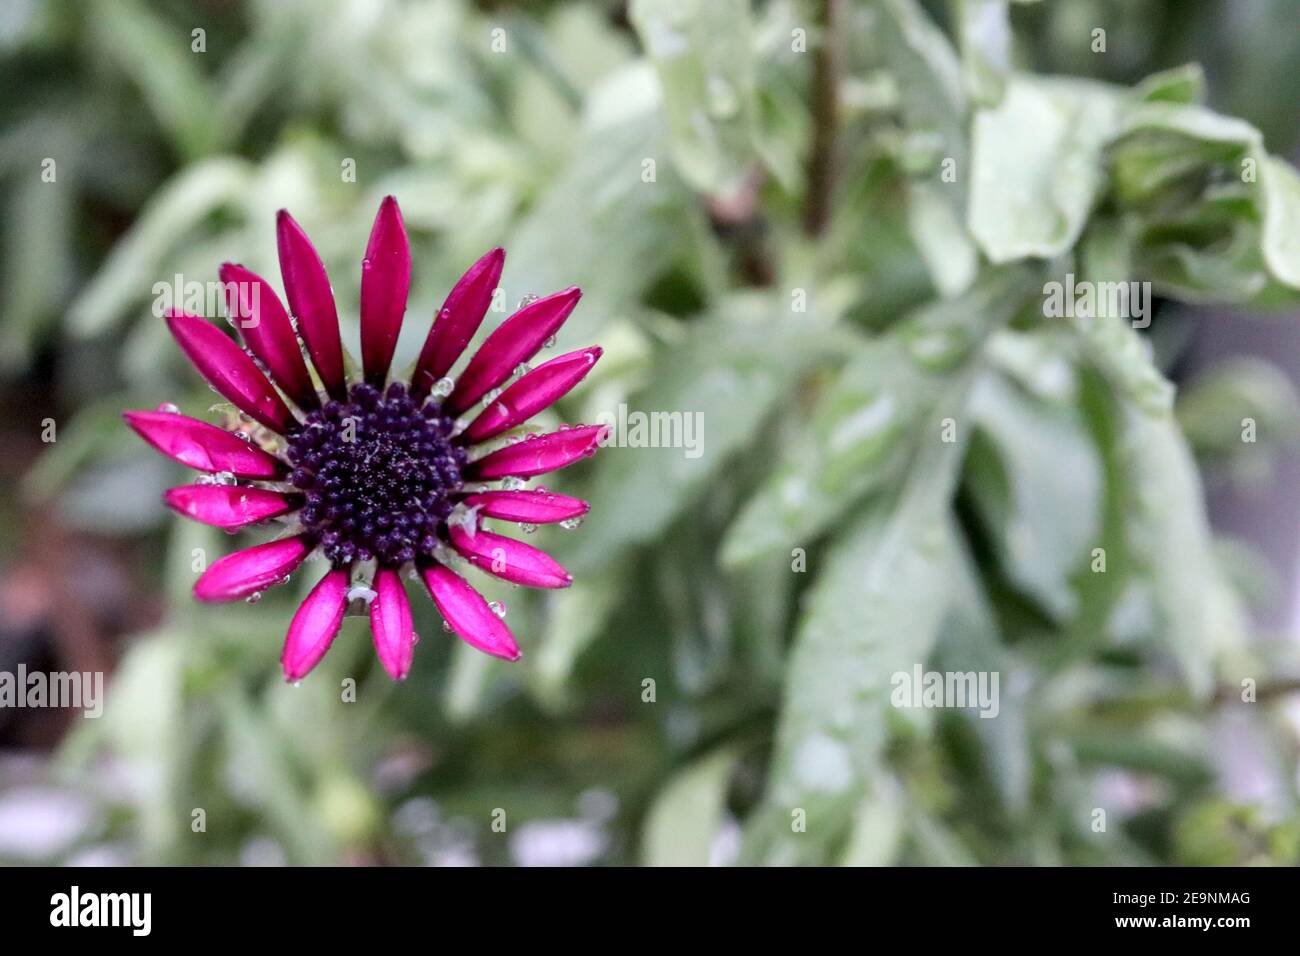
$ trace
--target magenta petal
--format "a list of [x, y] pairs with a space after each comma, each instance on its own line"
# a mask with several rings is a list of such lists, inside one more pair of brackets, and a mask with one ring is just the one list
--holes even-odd
[[548, 407], [577, 385], [588, 373], [603, 353], [599, 347], [592, 347], [560, 356], [527, 373], [509, 387], [476, 418], [466, 431], [467, 441], [471, 443], [485, 440], [525, 422], [533, 415]]
[[300, 680], [316, 666], [328, 650], [339, 630], [346, 610], [350, 573], [347, 569], [337, 569], [329, 572], [322, 578], [300, 605], [290, 625], [281, 657], [281, 663], [286, 679], [292, 681]]
[[345, 369], [336, 306], [325, 268], [316, 250], [302, 229], [286, 210], [280, 210], [277, 216], [277, 241], [282, 278], [290, 309], [298, 324], [298, 330], [307, 346], [313, 363], [327, 391], [336, 400], [346, 400]]
[[273, 479], [282, 476], [286, 470], [284, 465], [266, 452], [233, 434], [209, 423], [171, 412], [137, 410], [124, 412], [123, 416], [128, 425], [157, 450], [186, 466], [211, 473], [228, 472], [240, 478]]
[[377, 387], [383, 386], [394, 353], [407, 303], [410, 284], [411, 264], [408, 240], [399, 207], [394, 197], [388, 195], [382, 202], [374, 223], [363, 262], [360, 298], [360, 316], [364, 380]]
[[589, 509], [588, 503], [580, 499], [540, 490], [522, 490], [518, 491], [491, 491], [473, 494], [462, 500], [466, 507], [477, 508], [480, 516], [533, 524], [555, 523], [584, 515]]
[[572, 577], [563, 567], [546, 553], [515, 539], [485, 531], [480, 529], [472, 536], [459, 526], [449, 526], [449, 536], [453, 548], [478, 568], [503, 579], [526, 586], [542, 588], [564, 588], [572, 584]]
[[264, 279], [239, 264], [225, 263], [220, 267], [219, 274], [226, 297], [228, 314], [255, 355], [262, 361], [274, 380], [299, 407], [310, 410], [319, 406], [317, 394], [288, 314], [276, 293]]
[[173, 310], [168, 315], [166, 321], [182, 350], [199, 371], [222, 396], [265, 426], [281, 433], [289, 430], [297, 423], [287, 406], [247, 353], [217, 327], [201, 317]]
[[182, 515], [205, 524], [227, 529], [237, 528], [284, 514], [298, 507], [298, 501], [281, 493], [264, 488], [217, 485], [187, 485], [169, 489], [163, 497], [167, 505]]
[[420, 574], [440, 612], [454, 633], [480, 651], [512, 661], [519, 659], [520, 651], [508, 627], [491, 609], [485, 599], [463, 578], [441, 564], [434, 564], [420, 568]]
[[370, 620], [375, 647], [379, 658], [385, 669], [394, 680], [404, 680], [412, 664], [414, 647], [417, 638], [414, 630], [410, 606], [399, 572], [390, 568], [381, 568], [376, 573], [374, 587], [376, 594], [370, 605]]
[[411, 383], [412, 394], [417, 401], [423, 399], [438, 380], [444, 376], [463, 352], [482, 322], [501, 276], [505, 255], [504, 249], [496, 248], [486, 254], [470, 267], [452, 289], [437, 315], [421, 352]]
[[608, 425], [576, 427], [522, 440], [499, 449], [468, 466], [467, 473], [469, 477], [486, 480], [511, 476], [525, 478], [560, 469], [582, 458], [591, 456], [608, 431]]
[[299, 536], [265, 543], [220, 558], [209, 567], [195, 584], [193, 591], [198, 600], [208, 602], [228, 601], [246, 597], [273, 585], [289, 574], [303, 561], [310, 549], [303, 537]]
[[474, 405], [484, 395], [507, 379], [519, 364], [528, 361], [563, 324], [575, 307], [582, 293], [574, 287], [535, 301], [517, 312], [500, 325], [484, 342], [458, 379], [455, 388], [443, 405], [450, 413], [457, 415]]

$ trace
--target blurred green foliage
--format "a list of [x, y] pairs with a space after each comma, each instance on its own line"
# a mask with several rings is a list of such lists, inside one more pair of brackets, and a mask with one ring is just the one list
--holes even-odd
[[[82, 842], [125, 840], [138, 862], [419, 862], [573, 860], [662, 863], [1295, 863], [1297, 741], [1266, 690], [1294, 676], [1294, 662], [1247, 635], [1247, 611], [1208, 527], [1196, 459], [1257, 471], [1296, 432], [1297, 398], [1282, 376], [1245, 361], [1218, 370], [1179, 397], [1125, 320], [1043, 318], [1047, 281], [1149, 279], [1162, 299], [1295, 309], [1300, 301], [1300, 176], [1277, 155], [1295, 142], [1297, 32], [1288, 3], [951, 0], [634, 0], [630, 4], [257, 0], [235, 3], [54, 0], [10, 5], [0, 19], [3, 369], [17, 377], [46, 355], [69, 420], [25, 480], [25, 501], [53, 501], [73, 525], [159, 543], [149, 571], [168, 607], [157, 629], [131, 638], [103, 718], [78, 728], [59, 755], [59, 773], [105, 807], [102, 825]], [[704, 413], [704, 455], [673, 449], [609, 449], [554, 483], [594, 504], [582, 529], [537, 534], [578, 576], [568, 592], [533, 594], [477, 580], [507, 607], [526, 658], [512, 666], [453, 644], [426, 602], [415, 601], [421, 644], [411, 679], [394, 687], [373, 662], [362, 622], [349, 621], [330, 656], [300, 688], [283, 685], [275, 663], [295, 594], [271, 592], [258, 606], [202, 607], [190, 601], [192, 549], [229, 547], [222, 534], [165, 518], [157, 496], [179, 474], [116, 424], [118, 410], [170, 401], [201, 417], [213, 403], [150, 310], [157, 282], [212, 279], [227, 258], [276, 277], [273, 212], [289, 207], [321, 249], [354, 347], [360, 252], [380, 196], [397, 194], [413, 239], [414, 281], [398, 362], [413, 360], [444, 290], [486, 248], [505, 245], [508, 300], [578, 284], [587, 293], [558, 346], [604, 345], [607, 357], [562, 412], [579, 422], [618, 408]], [[1001, 674], [1000, 716], [890, 707], [890, 677], [915, 665]], [[1226, 710], [1241, 710], [1242, 732], [1262, 745], [1278, 803], [1265, 813], [1224, 796], [1211, 732]], [[1260, 703], [1234, 706], [1244, 677], [1259, 682]], [[1257, 444], [1235, 440], [1243, 417], [1258, 419]], [[1208, 75], [1222, 105], [1251, 123], [1205, 106]], [[810, 226], [807, 209], [820, 195], [830, 218]], [[829, 167], [814, 161], [832, 115]]]

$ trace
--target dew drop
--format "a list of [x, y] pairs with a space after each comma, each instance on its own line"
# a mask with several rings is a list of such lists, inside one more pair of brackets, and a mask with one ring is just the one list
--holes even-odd
[[539, 298], [538, 294], [526, 293], [519, 301], [517, 309], [522, 309], [537, 301]]
[[503, 602], [496, 601], [492, 601], [487, 605], [497, 617], [503, 619], [506, 617], [507, 611], [506, 607]]
[[560, 523], [561, 528], [568, 530], [572, 530], [576, 529], [582, 524], [583, 518], [580, 516], [562, 520]]
[[531, 366], [526, 362], [520, 362], [515, 368], [513, 373], [517, 376], [521, 376], [526, 374], [531, 370]]
[[440, 399], [444, 399], [451, 395], [455, 387], [455, 383], [452, 378], [444, 376], [436, 381], [431, 390], [433, 396]]
[[511, 491], [520, 490], [526, 488], [526, 480], [515, 476], [508, 476], [502, 480], [502, 489]]
[[542, 348], [545, 349], [551, 349], [556, 345], [557, 339], [557, 334], [552, 334], [544, 341]]
[[537, 524], [525, 522], [521, 522], [519, 526], [521, 530], [524, 534], [533, 534], [539, 529]]
[[262, 592], [256, 591], [247, 596], [245, 600], [248, 605], [253, 605], [259, 602], [262, 597]]
[[179, 413], [180, 409], [175, 403], [165, 402], [157, 405], [157, 411], [173, 414]]
[[443, 620], [441, 625], [444, 632], [448, 633], [452, 633], [452, 628], [450, 624], [445, 620]]

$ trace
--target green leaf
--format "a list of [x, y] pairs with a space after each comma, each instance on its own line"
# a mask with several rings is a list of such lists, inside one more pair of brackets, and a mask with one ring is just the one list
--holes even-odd
[[105, 332], [131, 307], [146, 300], [150, 289], [157, 281], [172, 282], [172, 277], [163, 275], [164, 265], [184, 238], [217, 209], [228, 203], [238, 203], [251, 184], [251, 167], [243, 160], [224, 158], [205, 161], [188, 167], [154, 195], [126, 235], [114, 248], [98, 271], [69, 308], [69, 327], [74, 335], [89, 336]]
[[[0, 295], [0, 313], [5, 317], [0, 333], [0, 370], [11, 374], [25, 368], [51, 321], [58, 319], [58, 310], [72, 266], [68, 248], [74, 191], [64, 183], [44, 183], [37, 175], [31, 175], [26, 182], [11, 191], [4, 225], [3, 291]], [[66, 177], [71, 171], [64, 167]]]
[[1004, 90], [1006, 75], [1009, 71], [1013, 41], [1007, 0], [957, 0], [955, 6], [958, 35], [966, 84], [977, 101], [985, 105], [993, 105], [999, 100]]
[[977, 111], [973, 124], [971, 190], [968, 220], [971, 233], [989, 259], [997, 264], [1027, 257], [1051, 258], [1069, 249], [1079, 236], [1105, 181], [1102, 150], [1119, 125], [1122, 104], [1117, 93], [1108, 87], [1083, 81], [1044, 79], [1016, 75], [1009, 80], [1004, 97], [996, 107]]
[[217, 113], [213, 94], [197, 65], [202, 54], [191, 53], [191, 37], [172, 29], [146, 6], [131, 0], [100, 1], [94, 4], [90, 22], [97, 47], [139, 86], [150, 110], [184, 156], [193, 159], [209, 151], [216, 143], [221, 133], [215, 122]]
[[970, 403], [979, 430], [989, 443], [973, 447], [968, 485], [1008, 579], [1030, 595], [1057, 619], [1070, 618], [1078, 604], [1070, 578], [1085, 566], [1099, 530], [1102, 481], [1100, 463], [1074, 406], [1064, 403], [1050, 405], [1016, 392], [1004, 377], [989, 373], [979, 381]]
[[1162, 102], [1143, 102], [1129, 107], [1122, 129], [1110, 151], [1116, 197], [1125, 208], [1139, 215], [1143, 223], [1135, 254], [1136, 271], [1168, 293], [1187, 301], [1224, 302], [1247, 301], [1265, 306], [1290, 305], [1299, 300], [1293, 291], [1300, 287], [1300, 229], [1296, 225], [1300, 204], [1300, 178], [1290, 166], [1265, 152], [1259, 131], [1245, 122], [1193, 105]]
[[1204, 99], [1206, 85], [1204, 71], [1199, 64], [1190, 63], [1182, 66], [1159, 72], [1144, 79], [1134, 90], [1134, 96], [1140, 100], [1148, 102], [1167, 102], [1185, 104], [1198, 104]]
[[[658, 373], [650, 385], [627, 401], [627, 428], [615, 420], [609, 446], [596, 455], [597, 470], [590, 496], [592, 511], [602, 519], [585, 526], [570, 558], [575, 569], [597, 567], [610, 560], [623, 547], [653, 539], [704, 490], [709, 481], [721, 476], [729, 458], [748, 443], [778, 399], [792, 387], [798, 376], [816, 360], [834, 352], [843, 339], [823, 329], [818, 334], [780, 314], [783, 303], [765, 298], [756, 302], [764, 315], [759, 320], [727, 318], [742, 306], [736, 301], [722, 307], [722, 315], [695, 324], [682, 344], [656, 360]], [[675, 447], [634, 447], [639, 442], [636, 415], [645, 416], [640, 433], [648, 442], [657, 414], [660, 422], [677, 423]], [[601, 414], [617, 419], [617, 409]]]
[[178, 812], [178, 799], [184, 785], [182, 777], [182, 754], [186, 746], [186, 722], [182, 699], [184, 635], [170, 630], [137, 637], [115, 671], [102, 716], [104, 742], [137, 782], [139, 838], [145, 853], [156, 859], [173, 853], [181, 839], [185, 816]]
[[[746, 851], [749, 861], [776, 864], [827, 861], [846, 833], [863, 785], [878, 772], [887, 737], [891, 675], [926, 660], [948, 606], [952, 551], [949, 505], [961, 459], [961, 443], [941, 441], [937, 432], [920, 453], [899, 498], [875, 505], [845, 531], [832, 550], [816, 562], [821, 568], [811, 590], [795, 637], [767, 797], [751, 822]], [[791, 828], [801, 812], [805, 817], [806, 833]]]
[[[1294, 441], [1300, 428], [1300, 396], [1288, 376], [1269, 360], [1242, 355], [1223, 361], [1197, 376], [1180, 392], [1176, 408], [1177, 420], [1197, 454], [1220, 458], [1229, 458], [1259, 448], [1277, 447]], [[1251, 419], [1255, 429], [1253, 442], [1246, 443], [1242, 438], [1245, 419]]]
[[[333, 850], [318, 810], [304, 812], [309, 803], [309, 794], [288, 756], [288, 742], [267, 713], [264, 705], [257, 703], [239, 687], [227, 686], [218, 695], [217, 702], [221, 717], [226, 761], [236, 794], [258, 811], [290, 850], [295, 860], [305, 865], [320, 865], [332, 858]], [[311, 693], [319, 693], [323, 687], [314, 687]], [[275, 692], [285, 692], [285, 688], [275, 688]]]
[[570, 702], [569, 682], [579, 657], [593, 642], [608, 630], [606, 626], [611, 615], [621, 602], [628, 577], [626, 561], [612, 561], [608, 565], [578, 577], [571, 587], [547, 595], [547, 624], [540, 648], [530, 663], [527, 674], [530, 690], [542, 705], [551, 710], [560, 710]]
[[897, 782], [882, 775], [873, 782], [867, 795], [862, 798], [854, 812], [851, 835], [840, 862], [841, 866], [860, 867], [891, 866], [899, 852], [904, 824], [904, 812]]
[[[1088, 356], [1111, 385], [1141, 408], [1152, 414], [1166, 413], [1172, 408], [1174, 387], [1155, 366], [1150, 342], [1133, 328], [1131, 322], [1120, 317], [1075, 318], [1070, 322], [1080, 336]], [[1082, 272], [1085, 279], [1095, 283], [1128, 281], [1132, 271], [1133, 243], [1131, 223], [1098, 218], [1082, 242]]]
[[936, 289], [945, 297], [957, 296], [966, 290], [975, 279], [979, 264], [978, 251], [967, 233], [959, 211], [949, 197], [945, 196], [937, 184], [918, 180], [909, 184], [908, 222], [909, 234], [925, 262]]
[[1274, 156], [1264, 156], [1259, 170], [1263, 221], [1262, 247], [1264, 259], [1273, 275], [1280, 281], [1293, 288], [1300, 288], [1300, 174], [1286, 162]]
[[[571, 162], [551, 182], [511, 237], [504, 279], [513, 295], [542, 294], [576, 284], [584, 290], [584, 300], [560, 333], [560, 348], [587, 347], [598, 329], [611, 318], [627, 317], [644, 291], [676, 265], [704, 278], [706, 287], [717, 283], [721, 267], [715, 242], [683, 181], [662, 158], [667, 145], [654, 74], [642, 63], [615, 72], [591, 94]], [[658, 158], [654, 181], [643, 181], [646, 160]]]
[[1260, 148], [1260, 133], [1244, 121], [1220, 115], [1200, 106], [1154, 102], [1142, 102], [1128, 105], [1110, 153], [1114, 189], [1121, 203], [1131, 206], [1152, 206], [1162, 201], [1171, 189], [1181, 198], [1186, 189], [1198, 193], [1204, 184], [1196, 178], [1197, 172], [1211, 166], [1226, 166], [1240, 179], [1240, 161]]
[[1122, 409], [1121, 449], [1128, 497], [1127, 545], [1141, 574], [1150, 586], [1158, 620], [1159, 637], [1178, 664], [1191, 690], [1202, 697], [1211, 691], [1215, 660], [1224, 652], [1236, 649], [1243, 639], [1245, 624], [1237, 598], [1226, 586], [1216, 565], [1200, 479], [1187, 445], [1171, 416], [1154, 416], [1128, 408]]
[[890, 333], [860, 349], [816, 403], [805, 431], [806, 439], [790, 446], [789, 454], [749, 502], [726, 533], [722, 551], [723, 563], [738, 566], [766, 553], [807, 546], [860, 499], [895, 480], [919, 442], [937, 433], [951, 377], [975, 360], [988, 334], [1008, 321], [1038, 286], [1038, 275], [1010, 270], [985, 278], [964, 297], [919, 308]]
[[754, 42], [750, 0], [633, 0], [628, 14], [659, 77], [673, 158], [685, 179], [696, 189], [709, 194], [733, 192], [757, 157]]
[[709, 866], [711, 845], [722, 826], [728, 786], [737, 761], [737, 752], [729, 747], [714, 752], [688, 765], [673, 776], [656, 798], [643, 825], [641, 855], [645, 866]]
[[[876, 0], [880, 15], [876, 21], [878, 32], [874, 38], [886, 63], [895, 77], [906, 127], [912, 132], [936, 137], [940, 156], [955, 158], [959, 171], [964, 170], [968, 152], [966, 132], [968, 105], [960, 61], [945, 35], [915, 0]], [[959, 183], [965, 179], [959, 172]]]

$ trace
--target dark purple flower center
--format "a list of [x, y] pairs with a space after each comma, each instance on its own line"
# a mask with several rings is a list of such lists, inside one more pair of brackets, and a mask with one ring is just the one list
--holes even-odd
[[369, 384], [353, 385], [347, 402], [332, 401], [307, 416], [300, 431], [289, 439], [288, 456], [294, 467], [290, 480], [307, 495], [300, 517], [303, 527], [319, 541], [327, 558], [336, 566], [374, 558], [384, 565], [397, 565], [433, 551], [462, 483], [461, 470], [467, 460], [465, 450], [450, 439], [454, 423], [433, 404], [418, 406], [400, 383], [392, 383], [384, 394]]

